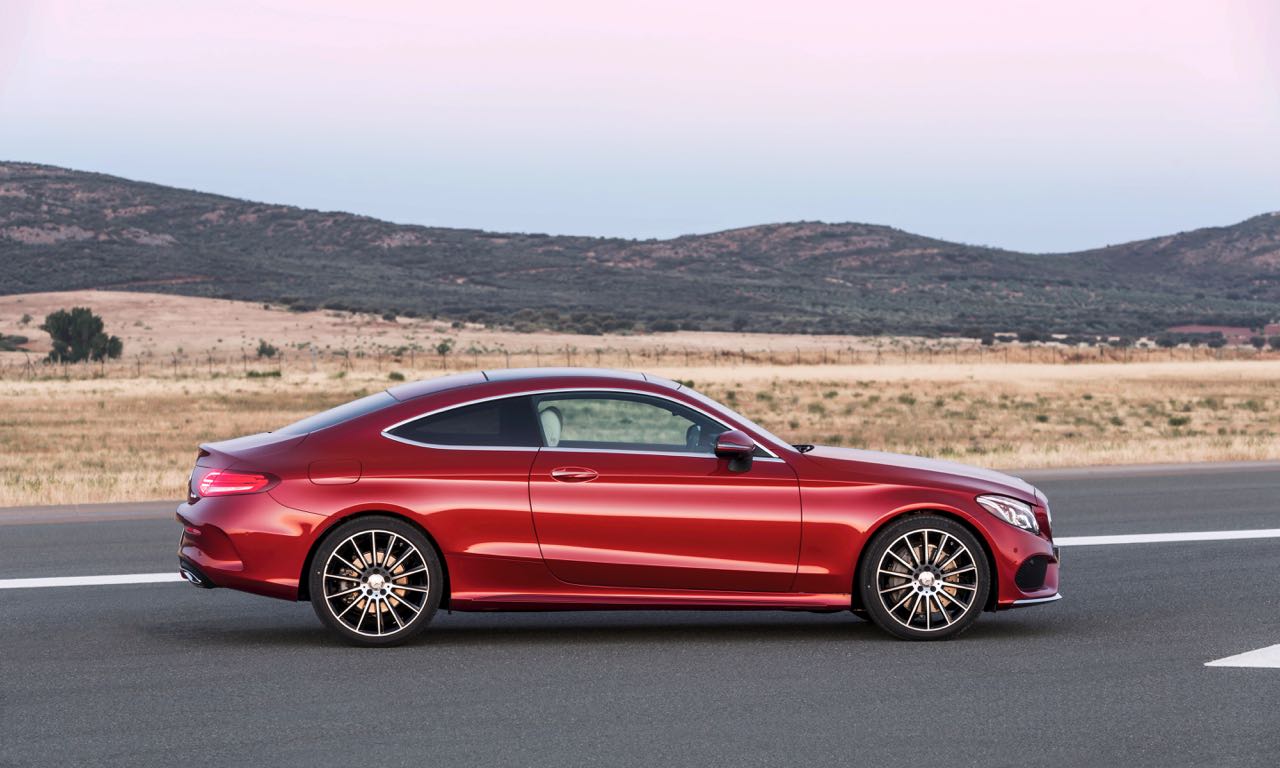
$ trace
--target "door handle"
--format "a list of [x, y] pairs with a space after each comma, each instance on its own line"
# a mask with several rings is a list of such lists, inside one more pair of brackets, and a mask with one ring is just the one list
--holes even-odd
[[551, 470], [550, 474], [553, 479], [562, 482], [586, 482], [594, 479], [599, 476], [596, 471], [588, 468], [578, 467], [560, 467]]

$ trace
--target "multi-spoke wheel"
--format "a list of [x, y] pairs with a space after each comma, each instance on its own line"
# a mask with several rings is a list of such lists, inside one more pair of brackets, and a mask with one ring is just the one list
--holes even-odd
[[876, 536], [863, 557], [859, 581], [861, 604], [880, 627], [904, 639], [938, 639], [953, 637], [972, 625], [984, 607], [990, 584], [989, 564], [981, 547], [971, 532], [952, 520], [934, 515], [918, 515], [892, 524]]
[[443, 577], [437, 555], [420, 531], [405, 522], [389, 517], [376, 516], [361, 518], [335, 529], [323, 541], [313, 560], [309, 578], [310, 595], [314, 608], [322, 621], [350, 641], [364, 645], [391, 645], [403, 642], [424, 629], [440, 602]]

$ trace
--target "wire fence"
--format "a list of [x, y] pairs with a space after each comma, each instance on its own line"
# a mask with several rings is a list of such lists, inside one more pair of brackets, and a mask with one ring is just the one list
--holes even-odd
[[827, 366], [989, 364], [1053, 364], [1058, 365], [1280, 359], [1280, 351], [1243, 346], [1221, 347], [1077, 347], [1047, 344], [1000, 343], [989, 346], [972, 344], [860, 347], [798, 347], [794, 349], [719, 349], [657, 345], [644, 347], [533, 347], [517, 350], [471, 347], [443, 352], [405, 347], [356, 351], [312, 348], [283, 348], [267, 356], [248, 349], [231, 352], [224, 349], [163, 354], [124, 355], [117, 359], [76, 363], [52, 363], [33, 353], [5, 353], [0, 356], [0, 380], [127, 378], [266, 377], [313, 373], [379, 373], [411, 379], [448, 372], [520, 367], [594, 367], [644, 370], [743, 366]]

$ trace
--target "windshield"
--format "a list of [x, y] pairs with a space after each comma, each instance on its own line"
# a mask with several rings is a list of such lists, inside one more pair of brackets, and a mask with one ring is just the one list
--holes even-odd
[[355, 400], [303, 419], [279, 429], [275, 433], [286, 435], [302, 435], [339, 424], [384, 408], [398, 402], [389, 392], [384, 391]]
[[702, 403], [727, 414], [744, 426], [779, 447], [795, 450], [793, 446], [739, 413], [685, 385], [682, 389], [692, 397]]

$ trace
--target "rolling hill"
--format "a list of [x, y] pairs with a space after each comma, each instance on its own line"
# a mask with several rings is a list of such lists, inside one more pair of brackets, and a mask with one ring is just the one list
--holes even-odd
[[400, 225], [365, 217], [253, 202], [50, 166], [0, 162], [0, 294], [102, 288], [289, 303], [296, 306], [434, 315], [526, 328], [552, 328], [590, 332], [633, 328], [855, 333], [938, 334], [1022, 330], [1044, 332], [1140, 334], [1190, 322], [1258, 326], [1280, 314], [1280, 214], [1265, 214], [1231, 226], [1204, 229], [1078, 253], [1030, 254], [952, 243], [871, 224], [804, 222], [773, 224], [663, 240], [578, 237]]

